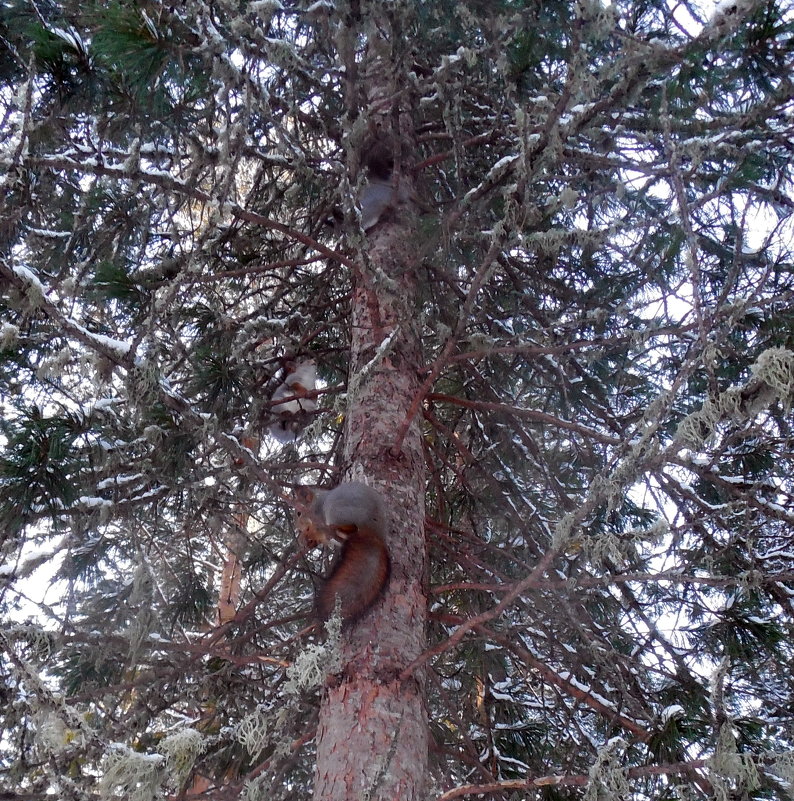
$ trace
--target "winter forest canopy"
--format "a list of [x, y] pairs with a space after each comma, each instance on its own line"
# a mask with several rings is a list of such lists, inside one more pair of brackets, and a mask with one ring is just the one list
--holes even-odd
[[[794, 425], [793, 7], [782, 0], [736, 2], [496, 0], [84, 2], [2, 0], [0, 15], [0, 796], [10, 799], [324, 799], [622, 801], [794, 798]], [[333, 548], [308, 551], [297, 539], [291, 499], [299, 485], [330, 487], [353, 478], [377, 487], [388, 505], [391, 576], [382, 598], [351, 626], [312, 627], [313, 593], [334, 560]], [[318, 381], [292, 419], [298, 438], [272, 436], [289, 371], [312, 360]]]

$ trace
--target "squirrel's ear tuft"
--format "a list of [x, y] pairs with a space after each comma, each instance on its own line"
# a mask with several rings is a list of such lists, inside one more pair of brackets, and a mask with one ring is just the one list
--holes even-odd
[[314, 499], [316, 494], [315, 491], [308, 487], [304, 486], [299, 486], [294, 489], [293, 498], [297, 503], [304, 505], [310, 504]]

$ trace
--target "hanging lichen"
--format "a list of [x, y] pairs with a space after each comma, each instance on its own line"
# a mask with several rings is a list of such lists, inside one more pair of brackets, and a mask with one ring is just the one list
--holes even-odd
[[337, 611], [325, 624], [328, 635], [324, 643], [311, 644], [296, 658], [294, 663], [287, 671], [287, 681], [284, 686], [287, 693], [296, 695], [305, 690], [320, 686], [328, 675], [339, 671], [343, 665], [339, 647], [341, 627], [341, 618]]
[[267, 746], [270, 740], [272, 729], [271, 722], [273, 717], [261, 706], [241, 720], [237, 726], [236, 733], [238, 741], [243, 745], [253, 760], [257, 759]]
[[794, 397], [794, 353], [784, 348], [770, 348], [763, 352], [758, 358], [755, 364], [751, 367], [751, 371], [756, 378], [770, 387], [774, 392], [776, 397], [784, 406], [788, 410]]
[[197, 730], [188, 728], [167, 736], [159, 745], [159, 750], [166, 758], [166, 766], [171, 784], [177, 788], [180, 788], [189, 775], [198, 756], [204, 750], [205, 744], [203, 737]]
[[122, 798], [126, 801], [153, 801], [158, 795], [166, 758], [159, 754], [144, 754], [136, 752], [121, 744], [114, 744], [105, 759], [104, 774], [99, 784], [99, 794], [104, 799], [118, 799]]
[[784, 784], [783, 788], [789, 798], [794, 799], [794, 752], [789, 751], [781, 753], [769, 753], [765, 755], [767, 762], [765, 763], [767, 772], [780, 778]]
[[751, 754], [739, 754], [731, 720], [721, 725], [714, 755], [709, 761], [710, 776], [716, 801], [730, 801], [739, 794], [757, 789], [760, 785], [758, 770]]
[[598, 752], [596, 761], [589, 771], [589, 780], [583, 801], [622, 801], [626, 798], [630, 788], [625, 771], [619, 763], [626, 746], [625, 741], [618, 736], [609, 740]]
[[731, 420], [738, 423], [751, 418], [778, 400], [788, 409], [794, 396], [794, 353], [783, 348], [772, 348], [763, 352], [751, 367], [752, 379], [744, 385], [730, 388], [713, 398], [707, 399], [699, 409], [686, 416], [679, 424], [675, 439], [678, 446], [696, 450], [700, 449], [715, 432], [717, 424], [722, 420]]

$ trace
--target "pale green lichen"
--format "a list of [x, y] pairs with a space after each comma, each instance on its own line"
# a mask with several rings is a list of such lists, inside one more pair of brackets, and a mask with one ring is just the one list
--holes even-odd
[[68, 728], [62, 718], [52, 710], [43, 709], [33, 716], [33, 726], [35, 733], [35, 741], [48, 753], [56, 754], [62, 752], [70, 742], [73, 736], [72, 730]]
[[166, 759], [166, 768], [171, 783], [175, 788], [180, 788], [189, 775], [198, 756], [204, 749], [205, 743], [201, 734], [194, 729], [186, 728], [164, 738], [159, 745], [159, 749]]
[[7, 322], [0, 325], [0, 350], [10, 350], [15, 347], [19, 336], [19, 328], [15, 325]]
[[751, 369], [754, 376], [772, 389], [778, 399], [783, 403], [785, 408], [789, 408], [794, 397], [794, 353], [784, 348], [769, 348], [761, 354]]
[[626, 743], [621, 737], [615, 737], [608, 741], [598, 752], [596, 760], [589, 772], [589, 781], [582, 801], [623, 801], [628, 795], [630, 789], [625, 769], [620, 766], [619, 762], [625, 749]]
[[240, 801], [261, 801], [266, 797], [272, 797], [272, 788], [269, 787], [269, 777], [262, 775], [246, 782], [240, 795]]
[[114, 744], [106, 757], [104, 765], [104, 774], [98, 785], [100, 797], [104, 799], [123, 799], [127, 801], [153, 801], [158, 797], [166, 758], [159, 754], [149, 755], [136, 752], [123, 744]]
[[241, 720], [236, 727], [236, 737], [250, 755], [252, 760], [256, 760], [265, 749], [269, 743], [272, 735], [271, 716], [261, 705]]
[[325, 643], [315, 643], [308, 646], [301, 652], [287, 671], [287, 681], [285, 685], [285, 690], [288, 694], [297, 695], [302, 692], [320, 686], [325, 682], [326, 676], [340, 671], [342, 667], [342, 657], [340, 649], [341, 619], [338, 602], [334, 615], [325, 623], [327, 637]]
[[767, 772], [779, 778], [784, 785], [782, 788], [789, 798], [794, 799], [794, 750], [780, 753], [768, 752], [763, 756], [765, 756]]
[[716, 431], [717, 424], [722, 420], [731, 420], [740, 423], [767, 409], [777, 399], [788, 411], [794, 398], [794, 353], [784, 348], [770, 348], [761, 353], [751, 368], [752, 378], [747, 384], [732, 387], [712, 398], [707, 399], [700, 408], [683, 419], [676, 430], [677, 445], [694, 450], [700, 449]]
[[728, 801], [760, 788], [760, 779], [758, 769], [752, 755], [738, 753], [732, 722], [728, 721], [720, 727], [715, 752], [708, 764], [715, 801]]

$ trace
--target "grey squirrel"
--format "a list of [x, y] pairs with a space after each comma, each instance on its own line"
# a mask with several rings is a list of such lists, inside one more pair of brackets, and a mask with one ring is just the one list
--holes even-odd
[[360, 191], [358, 199], [361, 210], [361, 227], [366, 232], [391, 214], [400, 203], [412, 199], [411, 194], [405, 180], [395, 173], [394, 152], [394, 143], [388, 133], [377, 122], [371, 121], [370, 126], [369, 138], [362, 149], [362, 164], [366, 172], [366, 179]]
[[[306, 393], [314, 391], [316, 383], [316, 367], [313, 359], [291, 364], [286, 368], [286, 375], [283, 381], [276, 389], [271, 399], [271, 406], [278, 419], [269, 426], [269, 432], [278, 442], [285, 444], [294, 441], [306, 423], [306, 416], [299, 413], [304, 412], [312, 412], [316, 410], [317, 404], [314, 398], [305, 397]], [[286, 398], [294, 398], [288, 401], [282, 401]]]
[[379, 222], [382, 216], [398, 202], [398, 191], [395, 187], [391, 177], [385, 179], [375, 176], [370, 176], [360, 191], [359, 202], [361, 209], [361, 226], [363, 230], [367, 231]]
[[331, 541], [343, 542], [342, 551], [316, 596], [315, 611], [320, 621], [325, 621], [333, 614], [338, 597], [343, 624], [348, 624], [356, 620], [370, 608], [388, 583], [390, 572], [390, 557], [384, 540], [387, 529], [387, 515], [382, 496], [373, 488], [360, 482], [345, 482], [330, 490], [320, 490], [300, 486], [295, 493], [296, 526], [301, 543], [313, 547]]
[[400, 205], [410, 203], [417, 207], [423, 212], [431, 212], [430, 206], [419, 199], [405, 178], [393, 173], [377, 173], [370, 169], [367, 178], [360, 191], [358, 200], [361, 208], [361, 227], [366, 233], [379, 222], [393, 220]]
[[[361, 213], [360, 223], [363, 230], [367, 232], [380, 222], [393, 219], [400, 205], [410, 202], [425, 210], [430, 210], [415, 195], [405, 177], [395, 170], [394, 152], [394, 142], [392, 136], [385, 131], [381, 123], [371, 120], [367, 134], [361, 149], [362, 154], [360, 163], [364, 178], [361, 183], [357, 198]], [[335, 208], [326, 223], [335, 228], [344, 218], [340, 208]]]

